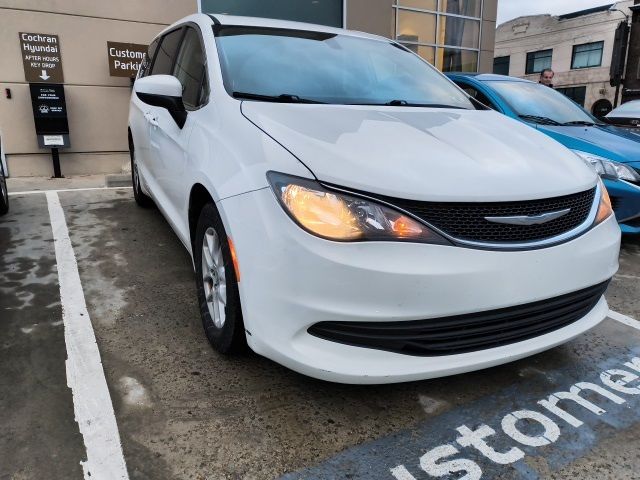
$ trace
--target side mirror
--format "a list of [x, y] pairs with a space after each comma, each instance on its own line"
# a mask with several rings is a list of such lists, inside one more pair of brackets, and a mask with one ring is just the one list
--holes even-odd
[[186, 121], [187, 113], [182, 100], [182, 85], [178, 79], [170, 75], [153, 75], [141, 78], [135, 80], [134, 90], [139, 99], [146, 104], [167, 109], [170, 114], [178, 126], [182, 129]]

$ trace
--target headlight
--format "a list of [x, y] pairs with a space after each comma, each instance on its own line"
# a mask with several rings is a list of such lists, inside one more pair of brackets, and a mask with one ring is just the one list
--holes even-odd
[[449, 241], [431, 230], [425, 225], [394, 209], [370, 200], [326, 189], [317, 182], [270, 171], [267, 176], [273, 190], [280, 204], [293, 220], [310, 233], [326, 239], [341, 241], [399, 241], [451, 245]]
[[613, 214], [612, 204], [607, 189], [600, 179], [599, 181], [600, 185], [601, 193], [600, 203], [595, 223], [599, 224], [608, 218]]
[[632, 168], [624, 164], [612, 161], [597, 155], [587, 153], [582, 151], [572, 150], [587, 163], [593, 167], [600, 176], [606, 179], [620, 180], [625, 180], [636, 183], [640, 182], [640, 175]]

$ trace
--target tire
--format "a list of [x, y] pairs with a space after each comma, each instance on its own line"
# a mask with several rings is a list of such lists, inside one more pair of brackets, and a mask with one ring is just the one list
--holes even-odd
[[142, 191], [141, 184], [136, 161], [135, 158], [135, 150], [133, 142], [131, 136], [129, 138], [129, 148], [131, 163], [131, 168], [133, 192], [136, 203], [140, 206], [145, 208], [149, 208], [155, 206], [152, 198], [147, 195]]
[[0, 215], [3, 215], [7, 213], [9, 209], [9, 199], [7, 187], [6, 183], [6, 179], [0, 172]]
[[[238, 285], [227, 236], [219, 214], [213, 203], [208, 203], [203, 208], [200, 214], [197, 225], [194, 246], [194, 258], [196, 269], [196, 279], [198, 303], [206, 336], [213, 347], [220, 353], [229, 354], [244, 351], [247, 345], [242, 316]], [[209, 252], [209, 257], [205, 253], [205, 249]]]

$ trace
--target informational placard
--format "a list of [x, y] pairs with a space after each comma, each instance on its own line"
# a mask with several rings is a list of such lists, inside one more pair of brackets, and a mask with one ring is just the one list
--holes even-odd
[[39, 145], [42, 148], [61, 148], [70, 146], [66, 104], [64, 90], [64, 86], [60, 84], [30, 84], [30, 88], [35, 127]]
[[107, 53], [109, 65], [110, 76], [117, 77], [127, 77], [134, 78], [137, 74], [148, 48], [147, 45], [128, 43], [113, 42], [107, 41]]
[[20, 32], [19, 35], [25, 78], [28, 83], [63, 83], [64, 81], [59, 36], [50, 34]]
[[64, 146], [64, 136], [62, 135], [43, 135], [43, 142], [45, 146], [49, 146], [53, 147]]

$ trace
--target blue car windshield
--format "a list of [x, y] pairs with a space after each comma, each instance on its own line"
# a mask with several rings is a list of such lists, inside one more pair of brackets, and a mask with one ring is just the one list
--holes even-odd
[[502, 81], [485, 81], [489, 86], [499, 94], [514, 112], [522, 118], [534, 121], [538, 119], [541, 123], [566, 125], [567, 124], [591, 124], [599, 122], [579, 106], [564, 95], [544, 85], [528, 82]]
[[446, 107], [465, 109], [474, 108], [467, 96], [440, 73], [415, 54], [390, 41], [362, 38], [355, 36], [306, 31], [257, 27], [223, 26], [216, 31], [216, 42], [221, 64], [225, 87], [229, 94], [237, 98], [292, 103], [311, 103]]

